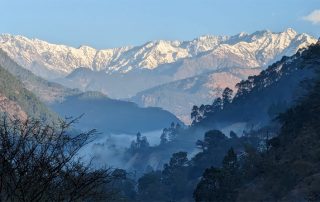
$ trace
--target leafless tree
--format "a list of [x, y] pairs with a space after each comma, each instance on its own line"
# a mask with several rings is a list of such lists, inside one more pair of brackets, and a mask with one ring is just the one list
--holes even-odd
[[94, 130], [87, 132], [74, 135], [70, 135], [70, 128], [76, 120], [68, 120], [62, 121], [58, 124], [45, 124], [38, 120], [28, 120], [26, 121], [12, 120], [5, 118], [1, 118], [0, 129], [0, 201], [86, 201], [111, 200], [115, 195], [111, 188], [112, 181], [117, 177], [110, 168], [95, 170], [88, 165], [83, 164], [77, 156], [80, 149], [89, 142], [90, 138], [96, 131]]

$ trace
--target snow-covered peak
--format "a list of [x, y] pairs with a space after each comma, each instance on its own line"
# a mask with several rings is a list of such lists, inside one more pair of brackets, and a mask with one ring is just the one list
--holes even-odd
[[238, 35], [239, 38], [244, 37], [250, 35], [248, 33], [244, 32], [240, 32]]
[[161, 40], [148, 42], [140, 46], [129, 46], [100, 50], [87, 46], [81, 46], [77, 48], [61, 45], [52, 44], [38, 39], [30, 39], [23, 36], [4, 34], [0, 35], [0, 48], [21, 65], [39, 75], [49, 78], [53, 75], [57, 77], [67, 75], [79, 67], [84, 67], [96, 71], [103, 70], [111, 75], [114, 72], [121, 72], [125, 73], [132, 70], [143, 69], [154, 69], [163, 64], [173, 63], [180, 60], [185, 59], [201, 57], [205, 54], [210, 54], [214, 53], [211, 57], [223, 57], [223, 63], [215, 65], [224, 65], [230, 55], [239, 58], [250, 66], [264, 66], [270, 63], [275, 57], [286, 54], [291, 55], [300, 48], [316, 43], [316, 39], [306, 34], [299, 34], [290, 28], [283, 32], [275, 33], [267, 30], [255, 32], [252, 34], [242, 33], [232, 36], [217, 36], [207, 35], [188, 41], [175, 41]]
[[289, 35], [294, 37], [295, 36], [298, 34], [294, 29], [290, 28], [287, 29], [283, 32]]

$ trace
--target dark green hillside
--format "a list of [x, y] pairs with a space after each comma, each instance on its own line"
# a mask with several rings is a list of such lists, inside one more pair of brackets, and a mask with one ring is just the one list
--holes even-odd
[[[291, 107], [283, 113], [278, 116], [281, 128], [278, 136], [267, 141], [267, 147], [264, 151], [252, 150], [247, 150], [245, 155], [240, 158], [234, 158], [233, 162], [239, 165], [234, 167], [232, 175], [227, 175], [229, 171], [227, 167], [207, 169], [203, 176], [194, 193], [195, 201], [320, 201], [320, 131], [320, 76], [319, 72], [320, 68], [320, 45], [310, 47], [306, 54], [302, 56], [303, 64], [311, 66], [319, 73], [315, 78], [315, 84], [309, 90], [306, 96], [298, 100], [295, 106]], [[221, 184], [233, 182], [227, 187], [215, 187], [210, 185], [217, 181]]]
[[290, 57], [284, 57], [279, 61], [273, 64], [256, 76], [251, 76], [246, 80], [242, 81], [236, 85], [237, 91], [233, 99], [225, 103], [224, 104], [225, 98], [218, 99], [213, 103], [215, 104], [196, 107], [194, 107], [192, 114], [195, 125], [212, 128], [221, 128], [236, 123], [246, 123], [250, 125], [262, 126], [268, 124], [279, 112], [283, 112], [289, 107], [293, 105], [296, 99], [303, 95], [306, 91], [301, 86], [301, 82], [305, 85], [310, 85], [313, 77], [315, 68], [313, 66], [317, 61], [308, 57], [310, 50], [302, 50]]
[[[175, 152], [160, 171], [157, 169], [142, 176], [138, 181], [137, 199], [141, 201], [192, 201], [192, 194], [194, 200], [198, 202], [265, 201], [320, 201], [320, 91], [320, 44], [313, 45], [303, 52], [297, 54], [295, 60], [283, 59], [258, 76], [240, 83], [240, 89], [233, 102], [229, 103], [222, 99], [225, 110], [233, 106], [238, 108], [237, 117], [229, 117], [230, 121], [241, 120], [241, 114], [254, 116], [254, 120], [258, 122], [265, 117], [265, 105], [269, 103], [263, 101], [275, 99], [282, 93], [284, 98], [291, 95], [291, 104], [279, 109], [273, 108], [273, 113], [282, 112], [275, 115], [276, 119], [262, 128], [245, 131], [241, 134], [230, 132], [229, 137], [225, 134], [218, 130], [210, 130], [204, 134], [204, 138], [194, 142], [193, 147], [198, 146], [198, 153], [180, 147], [191, 137], [195, 136], [197, 127], [201, 126], [202, 120], [184, 131], [173, 127], [164, 130], [161, 139], [161, 146], [149, 146], [131, 147], [128, 153], [135, 160], [137, 165], [146, 165], [154, 159], [161, 156], [167, 151]], [[300, 89], [293, 95], [282, 90]], [[246, 99], [254, 110], [246, 112], [250, 109]], [[211, 120], [220, 121], [218, 116]], [[211, 122], [211, 127], [215, 127], [215, 122]], [[270, 93], [270, 89], [275, 90], [274, 94]], [[244, 106], [241, 111], [240, 103]], [[164, 159], [158, 158], [157, 162]], [[224, 107], [220, 112], [222, 115]]]
[[120, 133], [124, 132], [135, 133], [139, 131], [159, 130], [166, 126], [172, 122], [181, 123], [173, 114], [158, 108], [141, 108], [132, 103], [128, 102], [110, 99], [98, 92], [91, 92], [83, 93], [77, 89], [70, 89], [54, 82], [51, 82], [35, 75], [30, 71], [20, 66], [15, 62], [4, 52], [0, 48], [0, 64], [8, 71], [21, 81], [25, 87], [27, 89], [32, 92], [42, 101], [51, 106], [54, 111], [58, 113], [63, 117], [77, 117], [82, 114], [85, 114], [80, 121], [79, 127], [83, 129], [90, 129], [95, 128], [101, 132], [113, 132]]
[[11, 101], [12, 101], [18, 104], [24, 112], [25, 112], [31, 117], [35, 118], [39, 118], [47, 120], [53, 120], [57, 118], [57, 115], [50, 111], [35, 95], [26, 89], [22, 83], [11, 74], [3, 68], [0, 65], [0, 93]]
[[[320, 80], [320, 74], [318, 74], [316, 83], [309, 94], [298, 102], [298, 104], [279, 116], [279, 119], [282, 124], [281, 132], [278, 137], [274, 138], [269, 142], [271, 149], [264, 158], [265, 164], [262, 168], [264, 171], [250, 181], [255, 185], [254, 191], [248, 183], [243, 186], [243, 192], [238, 197], [244, 200], [275, 200], [298, 201], [320, 201], [320, 173], [319, 169], [320, 165]], [[307, 61], [315, 61], [307, 64], [312, 65], [319, 73], [320, 67], [320, 45], [318, 46], [310, 47], [309, 54], [304, 57]]]
[[59, 84], [52, 82], [46, 80], [40, 77], [35, 75], [30, 71], [24, 68], [19, 65], [8, 56], [4, 51], [0, 49], [0, 66], [1, 66], [13, 75], [24, 84], [25, 88], [34, 93], [41, 101], [49, 103], [56, 101], [60, 101], [66, 96], [72, 95], [80, 93], [80, 90], [67, 88]]

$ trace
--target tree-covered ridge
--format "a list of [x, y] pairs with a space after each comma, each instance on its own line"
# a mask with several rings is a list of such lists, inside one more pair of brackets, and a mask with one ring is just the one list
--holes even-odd
[[[169, 142], [166, 137], [169, 130], [170, 134], [171, 127], [165, 130], [162, 136], [161, 142], [166, 143], [148, 148], [147, 152], [139, 152], [135, 157], [133, 165], [137, 165], [137, 169], [142, 170], [151, 165], [159, 170], [165, 162], [169, 161], [171, 154], [180, 151], [186, 151], [194, 153], [195, 143], [202, 138], [204, 133], [209, 130], [216, 129], [224, 130], [228, 136], [230, 130], [234, 131], [240, 136], [247, 136], [253, 133], [262, 141], [268, 137], [270, 138], [277, 134], [279, 127], [279, 123], [275, 122], [271, 122], [279, 113], [283, 112], [293, 104], [297, 98], [306, 93], [306, 88], [302, 88], [301, 85], [306, 86], [311, 86], [315, 68], [312, 66], [316, 65], [319, 58], [312, 58], [307, 55], [311, 55], [311, 48], [319, 45], [300, 51], [292, 57], [286, 57], [273, 65], [259, 75], [238, 84], [241, 91], [234, 93], [231, 89], [227, 88], [224, 90], [222, 98], [218, 98], [214, 100], [212, 105], [204, 105], [193, 107], [191, 116], [196, 121], [191, 127], [181, 130], [176, 135], [175, 131]], [[225, 153], [219, 153], [221, 160]], [[157, 163], [153, 163], [152, 159], [158, 159]], [[274, 78], [270, 80], [269, 76]], [[247, 88], [244, 86], [252, 86]]]
[[[251, 145], [255, 148], [265, 148], [265, 141], [260, 138], [257, 134], [265, 132], [263, 130], [240, 137], [233, 132], [228, 137], [219, 130], [210, 130], [205, 133], [203, 139], [197, 141], [194, 145], [198, 148], [198, 152], [194, 155], [188, 153], [183, 151], [173, 153], [170, 159], [165, 163], [161, 169], [154, 169], [149, 166], [145, 169], [145, 173], [136, 181], [138, 189], [134, 198], [130, 199], [134, 201], [193, 201], [192, 196], [193, 191], [195, 190], [204, 171], [208, 168], [215, 166], [217, 169], [227, 163], [223, 161], [224, 157], [228, 152], [229, 148], [234, 148], [235, 155], [242, 155], [246, 149], [247, 145]], [[141, 158], [140, 165], [136, 165], [136, 168], [146, 166], [148, 159], [144, 159], [143, 154], [150, 153], [156, 153], [164, 149], [174, 141], [174, 139], [170, 139], [162, 142], [161, 146], [155, 147], [151, 147], [148, 143], [147, 138], [139, 133], [138, 132], [136, 140], [132, 142], [130, 149], [128, 149], [128, 155], [131, 155], [134, 159]], [[182, 135], [186, 129], [180, 128], [180, 129], [173, 124], [164, 130], [164, 135], [167, 131], [171, 131], [169, 136], [176, 135]]]
[[[194, 141], [194, 146], [198, 147], [198, 152], [194, 154], [189, 154], [183, 150], [183, 146], [191, 137], [196, 135], [196, 128], [201, 125], [196, 124], [189, 128], [176, 130], [175, 124], [164, 130], [162, 138], [166, 136], [173, 137], [165, 140], [158, 146], [152, 147], [147, 144], [130, 151], [134, 157], [145, 155], [140, 162], [146, 166], [148, 157], [166, 150], [173, 151], [173, 148], [177, 149], [161, 169], [146, 169], [146, 173], [137, 181], [138, 190], [133, 200], [142, 201], [192, 201], [192, 200], [209, 202], [214, 201], [320, 201], [320, 181], [319, 173], [320, 143], [319, 132], [320, 126], [320, 44], [312, 46], [296, 55], [294, 60], [284, 59], [278, 63], [291, 69], [283, 70], [282, 76], [277, 75], [279, 65], [274, 65], [268, 74], [275, 79], [271, 83], [267, 80], [263, 80], [275, 89], [278, 87], [281, 94], [283, 84], [296, 85], [295, 88], [299, 88], [299, 92], [291, 103], [279, 103], [272, 106], [268, 112], [278, 119], [273, 119], [276, 124], [270, 123], [261, 128], [250, 130], [238, 135], [231, 131], [229, 137], [218, 130], [210, 130], [205, 133], [202, 140]], [[227, 89], [223, 97], [214, 103], [219, 107], [227, 109], [242, 95], [230, 100], [231, 91]], [[258, 85], [250, 87], [246, 95], [252, 105], [251, 99], [261, 91], [265, 93], [263, 82]], [[312, 70], [306, 74], [308, 79], [295, 81], [291, 76], [293, 72], [301, 75], [304, 71], [299, 70]], [[264, 96], [256, 97], [255, 101], [266, 98]], [[148, 141], [140, 138], [135, 143]], [[285, 78], [285, 83], [277, 82]], [[258, 75], [255, 79], [264, 77]], [[211, 123], [212, 128], [216, 127]]]
[[49, 121], [50, 120], [57, 120], [58, 116], [47, 108], [36, 96], [25, 88], [22, 82], [21, 82], [17, 79], [11, 74], [3, 68], [0, 65], [0, 93], [6, 97], [8, 99], [18, 104], [25, 113], [29, 116], [33, 118], [44, 119]]
[[[277, 117], [281, 125], [281, 129], [278, 136], [267, 141], [266, 149], [262, 151], [251, 148], [247, 149], [243, 158], [234, 158], [233, 162], [237, 162], [240, 166], [233, 166], [234, 171], [232, 175], [220, 174], [223, 173], [228, 173], [228, 168], [224, 167], [220, 168], [213, 168], [206, 170], [194, 193], [196, 201], [320, 201], [320, 174], [319, 170], [320, 148], [320, 137], [319, 133], [320, 127], [320, 65], [319, 61], [320, 53], [320, 46], [310, 46], [307, 54], [302, 56], [306, 65], [312, 65], [314, 69], [318, 72], [313, 87], [309, 90], [308, 94], [299, 100], [296, 105], [290, 108]], [[224, 183], [233, 182], [232, 186], [224, 187]], [[225, 192], [224, 188], [228, 188], [230, 192]], [[213, 183], [220, 186], [209, 186]], [[308, 61], [314, 61], [312, 64]]]
[[14, 76], [24, 84], [25, 88], [34, 93], [41, 101], [50, 103], [56, 101], [61, 101], [66, 96], [72, 95], [80, 93], [80, 90], [67, 88], [59, 84], [52, 82], [46, 80], [40, 77], [35, 75], [30, 71], [24, 68], [19, 65], [9, 57], [7, 53], [0, 48], [0, 65]]
[[[244, 122], [263, 125], [268, 123], [274, 118], [277, 113], [285, 111], [290, 106], [291, 106], [295, 100], [306, 92], [301, 87], [301, 82], [305, 80], [305, 84], [309, 84], [308, 80], [312, 78], [314, 74], [314, 68], [313, 64], [319, 62], [319, 58], [308, 58], [311, 53], [310, 47], [306, 49], [300, 50], [294, 55], [290, 57], [284, 57], [279, 61], [273, 64], [256, 76], [251, 76], [246, 80], [242, 81], [236, 85], [237, 91], [232, 95], [233, 92], [229, 89], [225, 89], [224, 94], [221, 98], [217, 98], [211, 105], [194, 106], [192, 110], [191, 116], [193, 120], [193, 124], [207, 127], [220, 126], [225, 126], [229, 124], [240, 122]], [[315, 45], [310, 46], [314, 47]]]

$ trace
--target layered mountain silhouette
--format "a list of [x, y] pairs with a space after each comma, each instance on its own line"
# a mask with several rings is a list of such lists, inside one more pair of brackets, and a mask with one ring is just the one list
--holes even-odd
[[[80, 120], [79, 129], [96, 129], [100, 132], [107, 133], [127, 133], [134, 134], [139, 131], [143, 132], [162, 129], [172, 122], [181, 123], [179, 119], [169, 112], [158, 108], [145, 108], [139, 107], [135, 104], [130, 102], [111, 99], [99, 92], [83, 92], [79, 90], [68, 88], [54, 82], [48, 81], [40, 77], [35, 75], [30, 71], [22, 67], [15, 62], [4, 52], [0, 50], [0, 66], [2, 66], [1, 72], [2, 80], [1, 84], [5, 103], [7, 104], [2, 106], [2, 111], [7, 111], [11, 115], [18, 115], [23, 119], [29, 114], [35, 118], [39, 118], [51, 116], [52, 111], [56, 111], [55, 118], [67, 118], [71, 117], [76, 118], [83, 115]], [[7, 107], [9, 103], [11, 107]]]
[[[123, 99], [137, 102], [142, 107], [148, 106], [159, 107], [171, 111], [186, 123], [191, 123], [187, 113], [191, 106], [202, 103], [209, 104], [219, 95], [219, 89], [224, 87], [224, 82], [226, 78], [230, 81], [230, 88], [241, 79], [244, 79], [263, 70], [269, 65], [278, 60], [285, 55], [292, 55], [299, 49], [316, 42], [315, 38], [306, 34], [299, 34], [290, 28], [282, 32], [277, 33], [269, 31], [258, 31], [251, 34], [242, 33], [232, 36], [203, 36], [190, 41], [166, 41], [162, 40], [148, 42], [140, 46], [129, 46], [111, 49], [99, 50], [86, 46], [75, 48], [62, 45], [57, 45], [36, 39], [29, 39], [25, 37], [5, 34], [0, 36], [0, 47], [16, 62], [23, 67], [31, 71], [36, 75], [61, 84], [70, 88], [77, 88], [83, 91], [99, 91], [111, 98]], [[193, 87], [199, 91], [185, 91], [181, 94], [175, 90], [178, 83], [185, 86], [192, 86], [197, 78], [201, 78], [203, 86]], [[207, 95], [202, 94], [203, 88], [213, 93]], [[183, 102], [170, 102], [174, 99], [178, 100], [182, 98]], [[234, 72], [238, 72], [244, 69], [248, 69], [235, 76]], [[168, 91], [163, 90], [163, 86], [167, 86]], [[198, 98], [194, 101], [193, 97], [195, 94]]]

